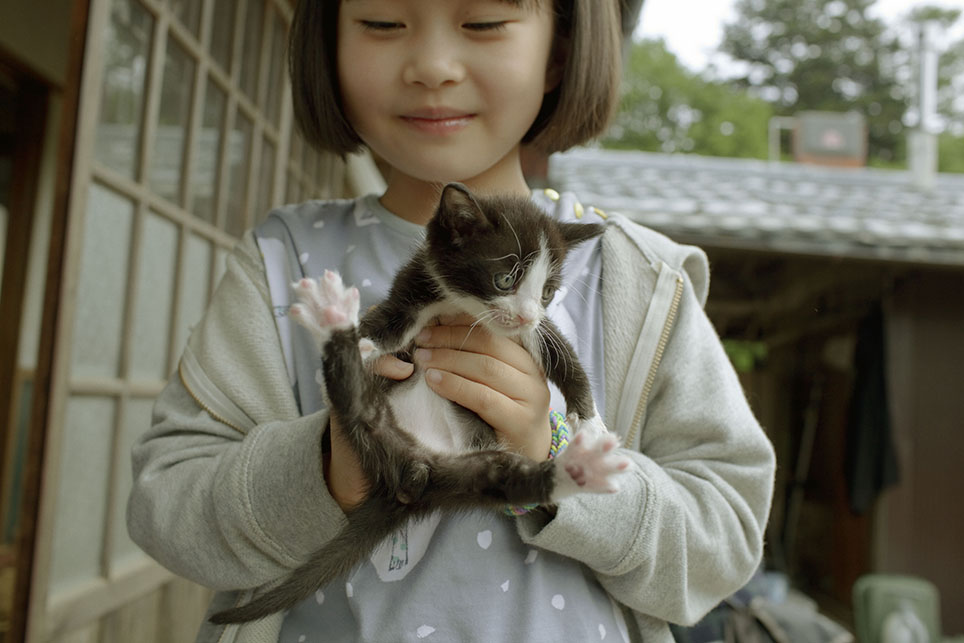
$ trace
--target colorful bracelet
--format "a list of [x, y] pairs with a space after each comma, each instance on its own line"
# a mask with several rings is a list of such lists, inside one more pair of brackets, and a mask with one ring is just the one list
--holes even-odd
[[[563, 414], [556, 411], [551, 410], [549, 415], [551, 430], [551, 439], [550, 450], [548, 455], [549, 459], [553, 459], [568, 446], [570, 438], [570, 430]], [[513, 516], [520, 516], [528, 513], [533, 509], [539, 506], [537, 502], [523, 505], [507, 505], [503, 510], [506, 515]]]

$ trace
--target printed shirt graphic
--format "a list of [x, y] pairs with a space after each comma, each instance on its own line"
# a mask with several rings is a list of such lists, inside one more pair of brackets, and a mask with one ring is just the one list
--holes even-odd
[[[437, 513], [404, 527], [382, 543], [363, 564], [345, 578], [333, 582], [287, 613], [280, 638], [281, 643], [364, 641], [425, 641], [496, 642], [580, 640], [629, 641], [621, 612], [587, 569], [573, 560], [524, 545], [516, 532], [513, 518], [491, 511], [476, 510], [453, 515]], [[359, 287], [363, 312], [386, 296], [393, 276], [424, 238], [424, 229], [387, 212], [373, 195], [354, 200], [315, 201], [276, 210], [256, 231], [267, 271], [272, 300], [292, 386], [304, 415], [322, 408], [320, 358], [308, 332], [288, 320], [287, 311], [291, 301], [290, 284], [304, 276], [318, 277], [327, 269], [339, 271], [345, 283]], [[563, 275], [565, 281], [548, 309], [549, 315], [571, 341], [590, 376], [598, 408], [604, 410], [602, 371], [600, 248], [598, 241], [584, 243], [570, 254]], [[594, 220], [572, 195], [560, 195], [538, 192], [533, 198], [552, 215], [563, 220]], [[550, 383], [552, 409], [566, 409], [560, 392]]]

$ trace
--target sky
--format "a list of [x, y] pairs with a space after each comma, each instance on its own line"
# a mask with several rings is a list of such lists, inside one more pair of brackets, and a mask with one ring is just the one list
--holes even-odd
[[[670, 50], [688, 67], [695, 71], [703, 70], [710, 61], [717, 46], [722, 39], [722, 25], [732, 19], [735, 0], [644, 0], [639, 26], [636, 31], [637, 36], [664, 38]], [[877, 0], [873, 8], [874, 12], [889, 25], [918, 5], [938, 6], [964, 9], [964, 0]], [[964, 27], [962, 18], [957, 26], [958, 36]], [[716, 57], [716, 62], [725, 70], [726, 62]]]

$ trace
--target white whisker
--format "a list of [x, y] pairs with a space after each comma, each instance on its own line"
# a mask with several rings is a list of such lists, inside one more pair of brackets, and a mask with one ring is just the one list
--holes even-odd
[[521, 242], [511, 223], [504, 213], [500, 213], [500, 214], [507, 224], [512, 232], [516, 240], [519, 253], [521, 256], [522, 250]]
[[490, 309], [477, 316], [475, 320], [470, 326], [468, 331], [459, 347], [459, 351], [463, 349], [465, 344], [468, 340], [472, 333], [479, 324], [486, 325], [485, 322], [490, 319], [498, 318], [498, 313], [495, 311]]

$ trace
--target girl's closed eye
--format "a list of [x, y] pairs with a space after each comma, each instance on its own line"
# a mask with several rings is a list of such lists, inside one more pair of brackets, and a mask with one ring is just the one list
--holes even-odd
[[481, 32], [494, 32], [506, 30], [509, 20], [501, 20], [499, 21], [487, 21], [469, 22], [463, 23], [463, 28], [470, 31]]
[[392, 21], [370, 20], [359, 20], [358, 22], [366, 31], [379, 32], [389, 32], [403, 29], [405, 25], [403, 23]]

